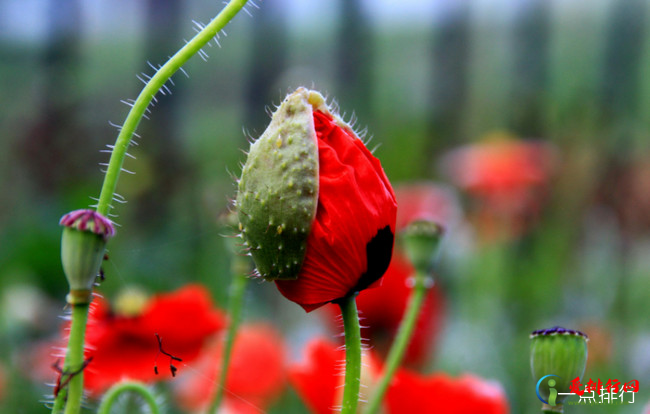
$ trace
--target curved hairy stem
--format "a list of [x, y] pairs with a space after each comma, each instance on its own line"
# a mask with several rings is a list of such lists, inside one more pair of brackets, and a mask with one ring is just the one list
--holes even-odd
[[160, 68], [144, 87], [135, 101], [124, 123], [121, 128], [111, 155], [96, 210], [106, 216], [109, 212], [111, 202], [114, 196], [117, 183], [128, 148], [134, 133], [147, 108], [156, 94], [175, 72], [179, 70], [185, 63], [222, 30], [225, 26], [246, 4], [248, 0], [231, 0], [217, 16]]

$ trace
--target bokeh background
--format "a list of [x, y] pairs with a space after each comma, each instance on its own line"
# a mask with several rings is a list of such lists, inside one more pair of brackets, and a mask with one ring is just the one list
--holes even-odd
[[[445, 281], [445, 320], [432, 351], [431, 361], [422, 371], [472, 372], [502, 382], [514, 413], [539, 412], [528, 362], [529, 332], [557, 324], [584, 331], [592, 337], [586, 378], [640, 380], [636, 403], [624, 406], [566, 407], [569, 413], [639, 413], [650, 396], [650, 81], [650, 2], [643, 0], [343, 0], [335, 1], [267, 0], [234, 19], [219, 47], [207, 47], [207, 63], [197, 56], [184, 67], [189, 75], [175, 74], [172, 95], [163, 96], [137, 130], [142, 137], [125, 166], [136, 175], [122, 174], [117, 190], [129, 203], [116, 206], [118, 234], [110, 243], [105, 281], [99, 291], [109, 299], [133, 285], [152, 293], [172, 290], [193, 281], [208, 285], [217, 303], [226, 307], [230, 261], [218, 220], [232, 198], [248, 138], [260, 135], [269, 119], [266, 109], [279, 103], [287, 92], [301, 85], [312, 87], [335, 99], [348, 119], [353, 113], [360, 128], [367, 127], [377, 156], [394, 184], [427, 180], [446, 184], [456, 192], [464, 221], [444, 247], [438, 272]], [[94, 204], [103, 178], [99, 165], [109, 157], [100, 151], [115, 140], [117, 130], [108, 123], [121, 124], [129, 109], [119, 101], [136, 97], [142, 85], [135, 74], [152, 71], [146, 62], [161, 63], [193, 35], [192, 19], [207, 22], [222, 6], [216, 1], [146, 0], [0, 0], [0, 365], [4, 379], [0, 399], [1, 413], [45, 413], [41, 400], [50, 388], [30, 379], [27, 353], [32, 345], [58, 334], [67, 289], [59, 260], [60, 217], [68, 211]], [[496, 135], [538, 140], [554, 148], [555, 161], [534, 219], [512, 235], [485, 234], [477, 215], [484, 213], [475, 195], [457, 186], [444, 167], [445, 156], [456, 147], [492, 139]], [[284, 332], [294, 358], [308, 338], [320, 332], [318, 317], [283, 299], [271, 284], [252, 283], [246, 299], [245, 320], [267, 319]]]

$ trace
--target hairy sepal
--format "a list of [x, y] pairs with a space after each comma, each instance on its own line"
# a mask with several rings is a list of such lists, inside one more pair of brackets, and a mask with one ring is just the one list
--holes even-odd
[[268, 280], [297, 280], [306, 252], [307, 240], [316, 212], [318, 197], [318, 146], [313, 117], [313, 107], [322, 106], [324, 100], [320, 94], [301, 88], [285, 98], [273, 115], [269, 126], [257, 141], [252, 144], [239, 182], [237, 199], [238, 215], [242, 236], [254, 260], [260, 275]]

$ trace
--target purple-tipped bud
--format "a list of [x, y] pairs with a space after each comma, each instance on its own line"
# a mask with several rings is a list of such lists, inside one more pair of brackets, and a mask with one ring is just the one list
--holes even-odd
[[89, 303], [92, 290], [104, 256], [106, 243], [115, 233], [115, 228], [110, 220], [94, 210], [84, 209], [71, 212], [61, 218], [60, 223], [64, 228], [62, 238], [61, 253], [63, 269], [70, 286], [71, 293], [68, 297], [68, 301], [72, 304]]
[[88, 209], [79, 209], [66, 214], [62, 217], [59, 224], [65, 227], [72, 228], [77, 230], [90, 232], [102, 236], [106, 241], [115, 234], [115, 229], [113, 224], [110, 220], [94, 210]]

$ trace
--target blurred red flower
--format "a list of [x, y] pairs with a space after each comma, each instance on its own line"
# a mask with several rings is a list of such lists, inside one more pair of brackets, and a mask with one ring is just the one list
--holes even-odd
[[[241, 326], [237, 333], [232, 351], [221, 412], [244, 414], [262, 412], [277, 397], [282, 393], [286, 382], [285, 345], [281, 335], [270, 325], [260, 323]], [[224, 344], [221, 338], [206, 350], [194, 365], [195, 369], [175, 384], [175, 394], [181, 407], [187, 410], [202, 411], [210, 404], [216, 390], [216, 383], [219, 378]]]
[[294, 280], [276, 280], [277, 286], [284, 296], [300, 305], [308, 312], [325, 304], [362, 290], [372, 285], [382, 277], [390, 262], [394, 238], [397, 203], [391, 186], [379, 162], [349, 128], [343, 127], [330, 114], [315, 110], [313, 116], [318, 144], [319, 168], [319, 189], [317, 210], [307, 242], [306, 254], [298, 278]]
[[[345, 364], [345, 350], [332, 342], [320, 338], [311, 341], [306, 347], [305, 354], [305, 360], [301, 363], [290, 365], [289, 370], [289, 380], [312, 414], [330, 414], [339, 406], [343, 391]], [[361, 386], [362, 393], [367, 393], [368, 388], [377, 377], [378, 360], [367, 352], [363, 356], [364, 360], [362, 365]], [[360, 402], [360, 407], [363, 407], [363, 402]]]
[[483, 141], [461, 147], [450, 152], [443, 159], [443, 167], [454, 183], [474, 196], [480, 201], [482, 210], [480, 219], [485, 230], [492, 233], [498, 221], [508, 220], [509, 232], [518, 233], [524, 226], [526, 221], [538, 214], [542, 202], [551, 176], [555, 168], [556, 156], [554, 148], [548, 143], [541, 141], [528, 141], [518, 140], [505, 134], [494, 134], [486, 137]]
[[[156, 295], [146, 302], [139, 313], [129, 316], [125, 316], [114, 313], [105, 301], [98, 298], [93, 301], [87, 326], [85, 359], [93, 358], [84, 371], [84, 385], [86, 390], [93, 394], [100, 393], [118, 381], [125, 379], [134, 379], [144, 381], [169, 378], [172, 374], [169, 366], [170, 358], [160, 353], [156, 335], [160, 336], [164, 350], [181, 359], [183, 364], [195, 359], [198, 355], [207, 339], [225, 326], [225, 316], [221, 311], [213, 307], [209, 294], [205, 288], [197, 285], [189, 285], [171, 293]], [[158, 366], [159, 376], [154, 371], [154, 365]]]
[[[456, 379], [441, 373], [426, 375], [420, 375], [400, 368], [389, 387], [385, 401], [386, 414], [397, 414], [431, 412], [446, 414], [472, 414], [476, 413], [505, 414], [509, 412], [508, 404], [503, 390], [498, 383], [484, 380], [471, 374], [466, 374]], [[344, 351], [334, 344], [318, 338], [308, 345], [306, 351], [306, 361], [289, 367], [289, 380], [312, 413], [319, 414], [329, 414], [337, 406], [341, 391]], [[367, 352], [362, 378], [362, 382], [366, 395], [372, 393], [372, 387], [379, 377], [381, 369], [377, 359]]]
[[422, 375], [404, 370], [400, 370], [395, 376], [387, 393], [386, 402], [388, 409], [388, 413], [394, 414], [424, 412], [434, 412], [442, 414], [472, 414], [476, 413], [493, 414], [509, 414], [509, 406], [503, 388], [498, 382], [485, 380], [471, 374], [465, 374], [457, 378], [453, 378], [443, 373], [437, 373], [429, 375]]

